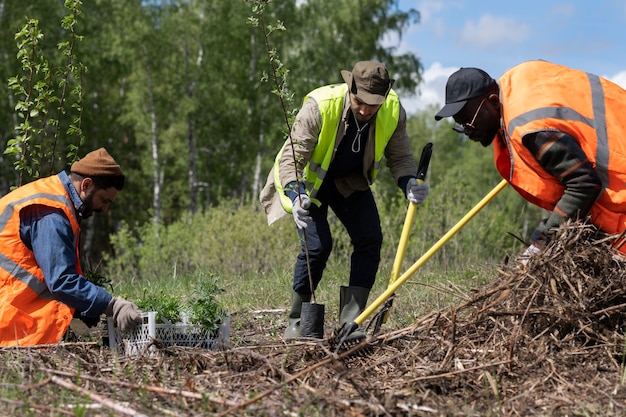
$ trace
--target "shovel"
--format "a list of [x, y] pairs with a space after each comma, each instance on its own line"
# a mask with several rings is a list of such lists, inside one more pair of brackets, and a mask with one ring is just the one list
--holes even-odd
[[[398, 247], [392, 268], [390, 279], [388, 287], [395, 282], [399, 275], [400, 270], [404, 257], [408, 240], [415, 216], [417, 204], [410, 202], [409, 203], [401, 234]], [[423, 148], [418, 166], [416, 178], [419, 183], [423, 183], [428, 169], [432, 153], [432, 143], [427, 143]], [[385, 304], [382, 310], [373, 332], [375, 334], [383, 323], [386, 323], [393, 300], [393, 294]]]
[[495, 187], [454, 226], [436, 243], [404, 273], [396, 280], [368, 307], [352, 322], [344, 324], [340, 330], [338, 336], [339, 341], [337, 345], [336, 351], [338, 351], [349, 335], [355, 331], [364, 321], [368, 317], [384, 302], [409, 278], [449, 240], [464, 226], [501, 191], [507, 186], [507, 180], [503, 180]]

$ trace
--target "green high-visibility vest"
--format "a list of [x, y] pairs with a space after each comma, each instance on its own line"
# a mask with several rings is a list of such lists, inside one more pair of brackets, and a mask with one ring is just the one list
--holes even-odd
[[[320, 87], [312, 91], [304, 98], [303, 103], [312, 97], [317, 102], [322, 121], [322, 124], [317, 144], [312, 154], [311, 159], [304, 167], [303, 180], [308, 194], [313, 202], [319, 206], [320, 202], [315, 198], [322, 184], [331, 162], [338, 128], [341, 119], [344, 102], [348, 88], [346, 83]], [[386, 146], [393, 134], [397, 126], [400, 113], [400, 105], [398, 97], [394, 90], [390, 90], [389, 94], [376, 115], [374, 164], [371, 174], [372, 182], [377, 177]], [[279, 160], [285, 146], [291, 146], [291, 141], [286, 141], [283, 147], [276, 157], [274, 167], [274, 180], [276, 189], [280, 196], [282, 207], [291, 214], [292, 201], [285, 195], [279, 173]]]

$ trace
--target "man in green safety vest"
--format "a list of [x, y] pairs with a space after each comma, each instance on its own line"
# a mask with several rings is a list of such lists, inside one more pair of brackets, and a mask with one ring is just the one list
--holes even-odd
[[[378, 210], [370, 186], [377, 177], [384, 156], [396, 183], [412, 203], [421, 204], [428, 194], [428, 185], [416, 180], [417, 169], [406, 130], [406, 113], [392, 87], [394, 81], [383, 64], [373, 61], [357, 62], [352, 71], [342, 70], [342, 77], [346, 83], [323, 86], [312, 91], [306, 96], [293, 124], [291, 134], [278, 154], [260, 198], [270, 224], [287, 213], [292, 213], [301, 238], [302, 248], [296, 260], [292, 290], [292, 306], [284, 339], [292, 339], [300, 336], [300, 319], [302, 303], [311, 301], [311, 295], [321, 280], [333, 243], [327, 216], [329, 206], [346, 229], [353, 245], [349, 285], [340, 287], [340, 324], [353, 321], [364, 309], [378, 269], [383, 238]], [[306, 232], [306, 246], [302, 238]]]

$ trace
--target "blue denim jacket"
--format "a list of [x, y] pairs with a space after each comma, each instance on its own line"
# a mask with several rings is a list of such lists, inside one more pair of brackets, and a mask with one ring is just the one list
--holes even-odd
[[[103, 313], [112, 297], [105, 289], [90, 282], [78, 273], [76, 255], [74, 245], [74, 237], [69, 219], [65, 215], [63, 211], [40, 205], [31, 205], [20, 212], [20, 238], [29, 249], [33, 251], [37, 263], [42, 270], [47, 287], [56, 299], [71, 307], [75, 308], [81, 317], [90, 318], [96, 318]], [[69, 194], [78, 214], [79, 222], [84, 210], [84, 205], [66, 173], [61, 171], [58, 175]]]

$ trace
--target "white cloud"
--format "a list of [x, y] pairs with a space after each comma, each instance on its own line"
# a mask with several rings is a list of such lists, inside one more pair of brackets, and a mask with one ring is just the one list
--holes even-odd
[[467, 21], [460, 35], [460, 41], [464, 44], [480, 48], [498, 45], [507, 45], [508, 48], [513, 44], [520, 44], [527, 38], [530, 32], [528, 25], [511, 18], [494, 16], [489, 14], [483, 14], [477, 22]]
[[443, 39], [450, 31], [446, 22], [449, 21], [449, 15], [458, 11], [462, 6], [455, 1], [443, 0], [420, 0], [415, 7], [412, 0], [400, 0], [401, 3], [409, 5], [419, 11], [420, 15], [420, 24], [416, 26], [416, 30], [428, 32], [438, 39]]
[[445, 86], [449, 76], [454, 72], [460, 68], [456, 67], [443, 67], [439, 62], [435, 62], [423, 72], [423, 81], [420, 85], [417, 96], [405, 99], [401, 98], [402, 104], [410, 115], [418, 111], [425, 110], [429, 105], [434, 104], [440, 105], [444, 103], [445, 99]]
[[618, 73], [611, 77], [606, 77], [606, 78], [625, 89], [626, 89], [626, 70]]
[[443, 10], [445, 9], [446, 5], [444, 1], [436, 0], [425, 0], [419, 2], [415, 8], [419, 11], [421, 19], [421, 23], [426, 24], [431, 22], [431, 20]]

